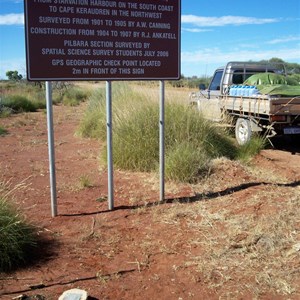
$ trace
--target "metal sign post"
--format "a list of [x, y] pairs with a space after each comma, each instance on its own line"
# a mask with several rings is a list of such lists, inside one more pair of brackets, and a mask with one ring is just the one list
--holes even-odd
[[53, 120], [52, 97], [52, 86], [51, 82], [47, 81], [46, 82], [46, 98], [47, 118], [48, 140], [49, 163], [50, 178], [50, 182], [51, 204], [51, 209], [52, 217], [58, 216], [57, 215], [57, 206], [56, 183], [55, 160], [54, 139]]
[[113, 167], [112, 136], [112, 86], [111, 81], [107, 81], [106, 84], [106, 107], [107, 129], [107, 153], [108, 175], [108, 202], [109, 210], [113, 210], [114, 206], [114, 195], [113, 190], [114, 192], [113, 181]]
[[164, 81], [160, 81], [160, 106], [159, 127], [159, 142], [160, 146], [159, 147], [160, 167], [160, 201], [163, 201], [165, 197], [165, 175], [164, 177], [165, 169], [165, 147], [164, 143], [165, 137], [165, 85]]

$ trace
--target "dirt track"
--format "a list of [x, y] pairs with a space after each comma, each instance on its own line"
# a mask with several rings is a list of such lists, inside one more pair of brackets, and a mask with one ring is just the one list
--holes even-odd
[[[107, 210], [107, 176], [105, 168], [99, 162], [100, 142], [76, 137], [74, 133], [84, 109], [56, 106], [54, 110], [58, 201], [58, 217], [51, 219], [49, 184], [46, 115], [42, 112], [19, 115], [0, 120], [1, 124], [9, 131], [8, 135], [0, 137], [0, 156], [1, 178], [12, 186], [19, 185], [14, 195], [17, 204], [28, 219], [37, 226], [44, 243], [40, 248], [39, 259], [29, 267], [10, 274], [0, 274], [0, 299], [10, 299], [20, 294], [34, 295], [39, 294], [49, 299], [56, 299], [65, 290], [77, 287], [85, 290], [95, 299], [300, 299], [300, 252], [290, 252], [293, 246], [300, 242], [300, 223], [292, 212], [299, 205], [300, 165], [300, 148], [296, 145], [288, 147], [279, 140], [275, 142], [277, 149], [265, 150], [253, 160], [250, 168], [224, 159], [217, 160], [209, 179], [195, 185], [166, 183], [166, 203], [158, 205], [159, 191], [159, 179], [153, 174], [130, 173], [115, 170], [115, 209], [112, 213]], [[287, 217], [294, 222], [284, 230], [291, 236], [283, 248], [274, 242], [270, 250], [271, 259], [263, 252], [267, 238], [261, 233], [251, 235], [250, 222], [263, 225], [280, 215], [288, 206], [292, 208]], [[83, 178], [88, 178], [90, 187], [83, 187]], [[287, 221], [282, 214], [277, 226]], [[284, 263], [276, 267], [274, 262], [280, 260]]]

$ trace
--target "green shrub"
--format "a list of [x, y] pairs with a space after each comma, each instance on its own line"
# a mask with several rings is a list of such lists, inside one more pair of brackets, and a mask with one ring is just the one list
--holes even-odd
[[65, 105], [72, 106], [76, 106], [80, 104], [81, 102], [85, 101], [88, 97], [88, 93], [80, 89], [76, 88], [70, 88], [66, 90], [62, 97], [62, 103]]
[[[176, 103], [166, 103], [165, 108], [165, 138], [166, 160], [166, 178], [184, 181], [193, 181], [199, 173], [206, 172], [210, 159], [221, 156], [234, 157], [237, 150], [227, 132], [221, 128], [206, 120], [196, 111], [187, 106]], [[126, 83], [120, 83], [113, 88], [113, 156], [115, 166], [122, 169], [140, 171], [157, 171], [159, 159], [159, 104], [146, 94], [130, 88]], [[86, 137], [95, 137], [106, 140], [106, 118], [104, 89], [95, 93], [89, 100], [88, 108], [79, 128], [79, 133]], [[102, 151], [102, 159], [106, 162], [106, 151]]]
[[237, 150], [232, 140], [227, 132], [222, 128], [207, 120], [198, 112], [184, 105], [169, 103], [165, 106], [166, 122], [166, 135], [165, 139], [166, 155], [166, 178], [189, 182], [194, 181], [198, 178], [206, 175], [208, 170], [209, 163], [213, 158], [225, 156], [232, 159], [235, 155]]
[[[12, 97], [20, 95], [30, 101], [33, 106], [35, 110], [40, 109], [46, 109], [46, 99], [45, 84], [37, 82], [33, 83], [31, 82], [21, 81], [19, 82], [1, 82], [0, 87], [0, 96], [10, 99]], [[62, 91], [55, 88], [56, 85], [53, 85], [52, 95], [52, 99], [54, 104], [62, 102]], [[14, 112], [21, 112], [26, 110], [19, 109], [19, 110]], [[6, 112], [8, 116], [10, 114]]]
[[3, 135], [7, 134], [7, 130], [1, 126], [0, 127], [0, 136]]
[[113, 149], [114, 163], [121, 169], [141, 171], [153, 171], [157, 166], [159, 154], [158, 110], [156, 103], [148, 103], [144, 102], [144, 107], [139, 107], [137, 103], [137, 108], [128, 108], [127, 112], [123, 111], [114, 119], [118, 118], [114, 124]]
[[190, 143], [186, 142], [181, 142], [183, 143], [177, 145], [173, 150], [171, 149], [168, 151], [165, 160], [165, 174], [166, 178], [177, 181], [184, 182], [192, 182], [196, 181], [201, 177], [206, 174], [209, 167], [210, 158], [206, 153], [205, 149], [196, 147]]
[[45, 91], [41, 89], [40, 89], [33, 93], [28, 95], [28, 99], [31, 101], [34, 106], [36, 110], [39, 109], [45, 109], [46, 107], [46, 98]]
[[8, 117], [12, 114], [12, 110], [6, 107], [0, 107], [0, 118], [4, 118]]
[[16, 209], [8, 203], [8, 199], [0, 189], [0, 191], [0, 252], [0, 271], [9, 271], [18, 267], [27, 262], [31, 257], [33, 248], [35, 248], [37, 244], [37, 240], [35, 231], [32, 225], [27, 224]]
[[249, 162], [250, 159], [257, 154], [263, 149], [265, 148], [266, 144], [266, 140], [264, 137], [257, 135], [255, 136], [253, 136], [249, 142], [239, 147], [238, 150], [236, 157], [239, 160], [243, 162]]
[[300, 74], [291, 74], [293, 75], [289, 75], [287, 78], [288, 84], [291, 85], [300, 85]]
[[[60, 103], [62, 103], [63, 99], [63, 95], [60, 91], [54, 90], [52, 92], [52, 102], [55, 106], [56, 105]], [[44, 96], [45, 98], [45, 95]]]
[[206, 119], [196, 110], [192, 109], [186, 105], [171, 103], [165, 105], [165, 116], [166, 136], [165, 138], [166, 148], [172, 148], [183, 141], [187, 141], [197, 147], [202, 147], [211, 158], [223, 156], [234, 158], [236, 153], [236, 148], [231, 140], [228, 132], [224, 128], [216, 126], [214, 123]]
[[105, 96], [105, 88], [100, 88], [95, 91], [89, 98], [88, 106], [82, 120], [81, 121], [78, 129], [77, 134], [83, 137], [95, 138], [105, 140], [106, 138], [106, 119]]
[[23, 96], [17, 95], [9, 95], [4, 98], [1, 103], [3, 107], [11, 109], [12, 111], [16, 113], [23, 112], [35, 112], [37, 109], [37, 107], [27, 98]]

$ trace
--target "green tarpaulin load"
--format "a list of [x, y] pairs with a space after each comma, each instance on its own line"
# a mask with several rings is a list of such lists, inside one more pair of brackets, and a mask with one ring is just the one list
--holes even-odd
[[260, 73], [253, 75], [246, 80], [243, 84], [245, 85], [256, 86], [261, 94], [275, 95], [284, 96], [300, 96], [300, 85], [294, 80], [282, 75], [273, 73]]
[[261, 94], [268, 95], [275, 95], [292, 97], [296, 96], [300, 96], [300, 86], [284, 85], [261, 85], [256, 87], [258, 88], [258, 89]]

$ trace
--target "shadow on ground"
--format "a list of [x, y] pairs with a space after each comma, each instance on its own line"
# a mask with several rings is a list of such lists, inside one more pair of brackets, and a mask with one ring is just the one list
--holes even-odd
[[264, 185], [273, 185], [285, 187], [295, 187], [300, 186], [300, 181], [296, 181], [284, 184], [280, 183], [277, 184], [265, 182], [251, 182], [232, 187], [227, 188], [221, 191], [205, 193], [197, 194], [193, 196], [174, 198], [169, 198], [162, 201], [157, 201], [145, 204], [139, 205], [123, 205], [115, 207], [113, 210], [107, 210], [92, 212], [85, 213], [67, 214], [60, 214], [60, 216], [70, 217], [79, 216], [90, 215], [94, 215], [116, 211], [121, 210], [134, 210], [142, 208], [147, 208], [165, 204], [171, 204], [176, 203], [185, 204], [192, 203], [200, 201], [210, 201], [220, 197], [235, 193], [249, 188]]
[[[277, 150], [280, 150], [292, 153], [292, 154], [299, 155], [300, 153], [300, 135], [287, 135], [285, 136], [276, 136], [274, 137], [270, 140], [273, 145], [273, 148]], [[270, 147], [271, 148], [272, 148], [271, 144]]]

